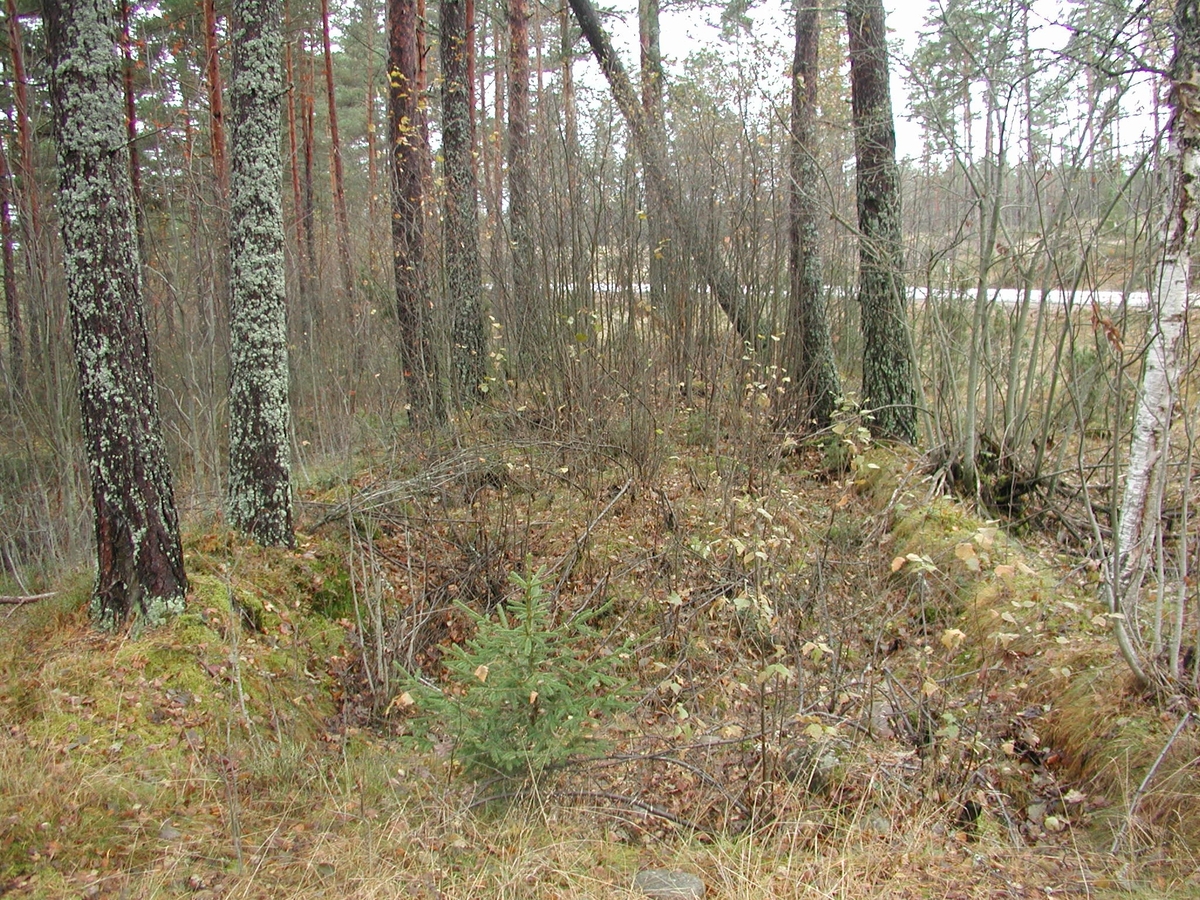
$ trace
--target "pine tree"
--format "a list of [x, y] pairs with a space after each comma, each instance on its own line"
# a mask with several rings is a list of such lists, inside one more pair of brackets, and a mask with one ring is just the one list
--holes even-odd
[[441, 10], [442, 108], [443, 152], [446, 189], [444, 234], [447, 293], [453, 316], [451, 352], [455, 395], [460, 406], [469, 406], [477, 400], [485, 388], [485, 360], [486, 344], [481, 293], [482, 284], [477, 211], [477, 189], [472, 147], [472, 111], [470, 99], [469, 52], [469, 24], [466, 14], [467, 0], [443, 0]]
[[231, 523], [263, 545], [294, 545], [290, 480], [288, 365], [281, 200], [282, 168], [279, 140], [283, 78], [280, 0], [235, 0], [233, 7], [233, 76], [231, 90], [231, 367], [228, 513]]
[[885, 18], [881, 0], [848, 0], [846, 11], [849, 39], [852, 105], [855, 136], [860, 269], [859, 288], [864, 343], [863, 360], [863, 396], [874, 412], [875, 426], [882, 435], [911, 443], [916, 441], [916, 372], [905, 311], [900, 184], [895, 155], [896, 142], [889, 87]]
[[112, 5], [104, 0], [45, 0], [44, 9], [51, 66], [51, 86], [60, 186], [58, 195], [67, 290], [78, 375], [80, 403], [95, 517], [98, 572], [92, 607], [93, 619], [102, 627], [115, 627], [132, 620], [154, 624], [181, 610], [187, 587], [171, 480], [162, 433], [141, 295], [141, 282], [131, 197], [130, 172], [120, 67]]

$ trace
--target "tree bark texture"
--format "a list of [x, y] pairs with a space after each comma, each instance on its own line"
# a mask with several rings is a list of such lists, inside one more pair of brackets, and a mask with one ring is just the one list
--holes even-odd
[[328, 0], [321, 0], [322, 40], [330, 137], [331, 178], [337, 234], [338, 255], [342, 278], [344, 294], [347, 299], [354, 298], [355, 284], [350, 243], [349, 222], [345, 196], [343, 160], [333, 72], [333, 61], [331, 47]]
[[531, 14], [526, 0], [508, 0], [509, 50], [509, 70], [507, 151], [509, 202], [509, 234], [514, 301], [508, 325], [519, 365], [525, 373], [538, 370], [547, 337], [545, 322], [547, 310], [535, 298], [532, 195], [531, 182], [529, 21]]
[[859, 289], [864, 346], [863, 367], [863, 400], [874, 412], [874, 428], [879, 434], [914, 444], [916, 437], [916, 374], [906, 314], [901, 233], [901, 199], [889, 83], [885, 19], [882, 0], [848, 0], [846, 8], [850, 57], [852, 113], [854, 120], [860, 268]]
[[138, 247], [144, 261], [147, 248], [141, 185], [141, 166], [137, 144], [138, 134], [136, 111], [136, 97], [134, 81], [135, 64], [130, 26], [131, 0], [120, 0], [120, 21], [123, 62], [122, 81], [125, 106], [125, 119], [129, 150], [131, 187]]
[[1175, 49], [1171, 72], [1172, 117], [1169, 124], [1169, 149], [1166, 160], [1165, 216], [1162, 228], [1162, 254], [1155, 288], [1151, 293], [1151, 333], [1134, 420], [1134, 429], [1116, 537], [1113, 571], [1108, 579], [1111, 611], [1122, 615], [1113, 622], [1123, 656], [1143, 685], [1149, 680], [1132, 640], [1131, 625], [1137, 622], [1141, 586], [1158, 542], [1170, 441], [1170, 430], [1181, 373], [1180, 347], [1189, 309], [1190, 258], [1200, 232], [1200, 0], [1177, 0], [1174, 13]]
[[3, 289], [6, 323], [8, 330], [8, 376], [12, 392], [19, 396], [25, 391], [25, 338], [21, 306], [16, 283], [14, 243], [12, 224], [12, 177], [7, 154], [0, 141], [0, 260], [3, 266]]
[[60, 185], [58, 197], [63, 236], [66, 282], [78, 374], [80, 403], [95, 515], [98, 573], [91, 612], [101, 627], [115, 627], [132, 619], [154, 624], [181, 610], [187, 588], [173, 494], [159, 414], [141, 298], [141, 281], [133, 218], [119, 57], [112, 5], [102, 0], [45, 0], [44, 9], [51, 68], [51, 85]]
[[219, 195], [219, 202], [224, 203], [228, 196], [228, 172], [225, 147], [225, 115], [218, 49], [217, 20], [214, 0], [201, 0], [204, 18], [205, 60], [206, 83], [208, 92], [210, 121], [210, 143], [213, 168]]
[[42, 303], [42, 291], [45, 284], [45, 263], [42, 251], [40, 202], [34, 173], [33, 150], [33, 137], [29, 114], [28, 82], [24, 59], [24, 43], [15, 0], [6, 0], [5, 4], [13, 81], [13, 95], [17, 143], [16, 152], [11, 155], [11, 170], [17, 178], [13, 198], [19, 211], [23, 237], [24, 260], [30, 279], [30, 288], [26, 293], [26, 308], [28, 331], [28, 345], [32, 352], [39, 352], [42, 342], [41, 318], [45, 310], [37, 307]]
[[762, 348], [764, 338], [737, 281], [715, 249], [705, 241], [695, 221], [683, 214], [678, 188], [667, 176], [664, 148], [657, 144], [647, 122], [637, 95], [600, 22], [591, 0], [569, 0], [571, 8], [609, 84], [613, 95], [629, 128], [637, 152], [642, 160], [649, 193], [662, 209], [676, 240], [693, 259], [721, 308], [728, 317], [740, 339], [751, 347]]
[[479, 399], [486, 388], [485, 379], [486, 341], [481, 296], [482, 282], [477, 210], [477, 188], [472, 145], [472, 109], [470, 93], [468, 1], [464, 0], [443, 0], [441, 7], [441, 34], [443, 130], [443, 148], [445, 183], [445, 210], [444, 239], [447, 293], [453, 316], [451, 351], [455, 396], [460, 407], [470, 406]]
[[232, 7], [233, 74], [231, 88], [231, 241], [231, 364], [229, 480], [227, 507], [230, 523], [262, 545], [294, 546], [290, 476], [289, 384], [281, 197], [282, 189], [282, 161], [279, 143], [283, 88], [280, 0], [234, 0]]
[[431, 305], [425, 276], [424, 201], [424, 158], [427, 152], [421, 125], [416, 0], [389, 0], [389, 64], [390, 124], [394, 167], [392, 222], [395, 285], [402, 365], [407, 386], [410, 418], [418, 427], [427, 427], [444, 419], [438, 364], [430, 336]]
[[[654, 142], [661, 147], [667, 147], [663, 107], [664, 78], [660, 44], [660, 31], [659, 0], [639, 0], [639, 38], [642, 105], [647, 127]], [[663, 311], [665, 306], [666, 262], [670, 242], [664, 225], [662, 212], [647, 199], [645, 214], [647, 222], [649, 298], [652, 309]]]
[[297, 85], [294, 72], [292, 42], [287, 42], [284, 49], [285, 75], [287, 82], [287, 125], [289, 164], [291, 180], [293, 226], [295, 233], [297, 268], [300, 274], [298, 278], [302, 307], [307, 299], [305, 292], [307, 287], [304, 275], [306, 267], [303, 216], [303, 195], [301, 187], [299, 152], [299, 142], [297, 136]]
[[791, 140], [789, 150], [789, 259], [790, 301], [784, 349], [784, 368], [793, 381], [783, 398], [783, 420], [788, 426], [802, 430], [828, 427], [841, 389], [832, 343], [828, 311], [823, 292], [818, 216], [820, 175], [817, 164], [817, 112], [819, 60], [819, 7], [803, 0], [796, 10], [795, 49], [791, 103]]

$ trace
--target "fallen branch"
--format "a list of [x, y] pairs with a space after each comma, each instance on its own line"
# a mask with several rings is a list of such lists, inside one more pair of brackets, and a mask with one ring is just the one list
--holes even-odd
[[0, 596], [0, 604], [18, 606], [30, 604], [34, 603], [57, 596], [59, 592], [55, 591], [40, 594], [26, 595]]

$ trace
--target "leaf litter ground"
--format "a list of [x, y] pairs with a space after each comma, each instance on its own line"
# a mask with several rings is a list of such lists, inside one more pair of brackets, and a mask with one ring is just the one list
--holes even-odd
[[[307, 494], [305, 531], [295, 553], [256, 550], [217, 528], [191, 535], [188, 560], [194, 586], [186, 615], [168, 628], [136, 637], [94, 635], [80, 611], [85, 585], [11, 615], [3, 640], [0, 887], [11, 896], [246, 897], [266, 896], [624, 897], [638, 868], [667, 866], [698, 872], [714, 897], [908, 897], [1182, 896], [1197, 891], [1188, 838], [1190, 735], [1129, 818], [1129, 803], [1172, 723], [1126, 692], [1096, 596], [1094, 568], [1048, 541], [1019, 543], [947, 498], [927, 495], [918, 460], [875, 447], [836, 477], [823, 472], [820, 450], [685, 446], [648, 472], [603, 444], [534, 440], [409, 453]], [[634, 700], [627, 714], [594, 723], [596, 753], [531, 785], [467, 780], [456, 769], [452, 732], [421, 752], [406, 737], [422, 724], [396, 697], [407, 671], [437, 682], [446, 647], [469, 636], [470, 621], [454, 601], [485, 611], [505, 601], [526, 556], [547, 566], [557, 620], [599, 609], [597, 653], [633, 639], [627, 672]], [[1106, 852], [1118, 828], [1129, 834], [1117, 856]]]

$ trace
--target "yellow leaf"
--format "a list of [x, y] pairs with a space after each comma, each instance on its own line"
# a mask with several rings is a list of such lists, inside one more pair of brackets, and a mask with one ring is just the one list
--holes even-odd
[[489, 673], [489, 666], [480, 664], [474, 671], [475, 677], [482, 683], [486, 683]]
[[955, 650], [960, 646], [965, 638], [965, 633], [959, 629], [955, 628], [944, 630], [940, 640], [944, 647], [949, 650]]
[[394, 708], [398, 707], [402, 709], [406, 709], [415, 705], [415, 701], [411, 694], [406, 691], [392, 699], [388, 705], [387, 710], [389, 712]]

